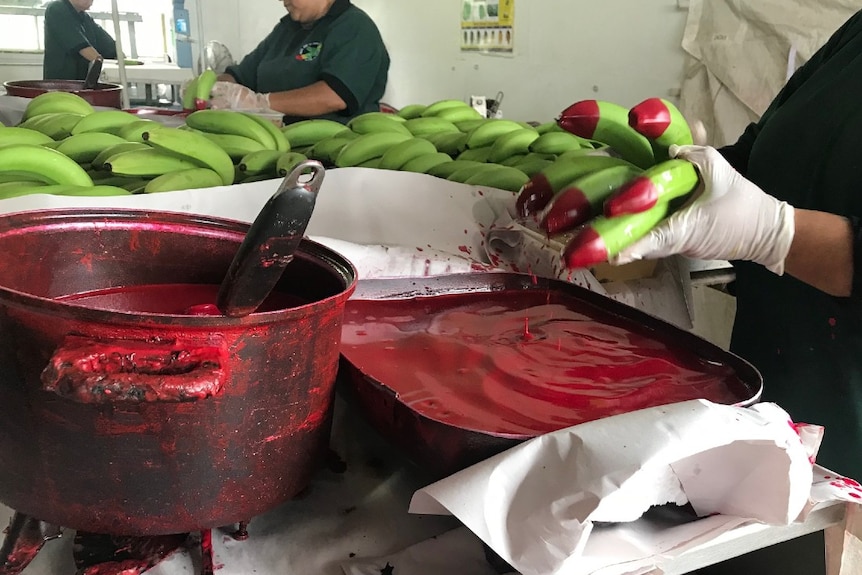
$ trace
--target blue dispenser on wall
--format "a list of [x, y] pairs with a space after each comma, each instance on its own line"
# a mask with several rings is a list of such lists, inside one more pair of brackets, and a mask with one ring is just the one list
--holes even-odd
[[192, 48], [191, 44], [189, 12], [184, 6], [186, 0], [173, 0], [173, 15], [175, 27], [174, 26], [177, 60], [177, 65], [182, 68], [193, 68]]

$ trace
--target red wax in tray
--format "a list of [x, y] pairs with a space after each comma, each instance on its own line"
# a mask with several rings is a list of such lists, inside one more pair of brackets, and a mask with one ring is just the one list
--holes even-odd
[[356, 300], [348, 303], [343, 328], [342, 353], [358, 370], [395, 391], [401, 401], [424, 416], [456, 427], [504, 436], [533, 436], [604, 417], [659, 405], [701, 398], [729, 405], [749, 400], [752, 395], [730, 366], [708, 360], [682, 347], [661, 340], [642, 325], [618, 317], [559, 292], [540, 290], [514, 290], [436, 296], [404, 300]]

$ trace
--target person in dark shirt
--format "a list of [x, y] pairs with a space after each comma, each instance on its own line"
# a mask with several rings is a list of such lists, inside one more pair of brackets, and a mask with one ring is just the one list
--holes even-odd
[[[730, 350], [753, 363], [764, 376], [763, 400], [780, 404], [795, 421], [822, 424], [826, 431], [816, 463], [857, 480], [862, 480], [862, 219], [862, 109], [857, 98], [862, 98], [862, 10], [845, 23], [787, 83], [758, 122], [750, 124], [736, 143], [721, 149], [684, 146], [674, 152], [699, 166], [703, 182], [703, 195], [620, 255], [618, 262], [680, 253], [695, 258], [732, 260], [737, 275], [733, 287], [738, 302]], [[822, 533], [702, 571], [709, 574], [746, 573], [817, 575], [824, 572]]]
[[43, 67], [43, 79], [82, 80], [86, 77], [90, 61], [107, 58], [117, 58], [115, 40], [85, 12], [92, 6], [93, 0], [54, 0], [48, 4], [45, 10], [44, 25], [45, 45]]
[[283, 0], [288, 13], [262, 42], [238, 64], [227, 68], [226, 73], [221, 75], [212, 92], [212, 103], [214, 108], [248, 109], [271, 109], [285, 114], [285, 123], [313, 117], [333, 119], [345, 123], [355, 116], [366, 112], [377, 111], [387, 83], [390, 58], [377, 26], [367, 14], [347, 0]]

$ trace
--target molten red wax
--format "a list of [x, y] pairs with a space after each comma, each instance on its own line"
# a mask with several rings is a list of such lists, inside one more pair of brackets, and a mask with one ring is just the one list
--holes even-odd
[[[221, 315], [215, 304], [220, 285], [212, 284], [146, 284], [111, 288], [67, 295], [55, 299], [96, 309], [122, 312], [145, 313], [176, 315]], [[272, 292], [258, 309], [257, 313], [287, 309], [308, 303], [300, 298], [279, 292]]]
[[392, 301], [349, 301], [343, 327], [342, 354], [362, 372], [396, 391], [401, 401], [424, 416], [453, 426], [497, 435], [530, 436], [637, 409], [700, 398], [729, 405], [748, 400], [751, 395], [729, 366], [710, 362], [686, 350], [659, 340], [638, 324], [625, 321], [562, 293], [536, 290], [451, 295]]

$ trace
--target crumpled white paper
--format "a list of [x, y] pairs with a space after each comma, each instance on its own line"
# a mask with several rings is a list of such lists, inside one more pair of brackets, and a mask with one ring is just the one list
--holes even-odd
[[427, 514], [453, 514], [523, 575], [589, 573], [580, 559], [597, 522], [632, 522], [654, 505], [690, 503], [700, 515], [717, 514], [743, 517], [771, 524], [787, 524], [798, 518], [807, 504], [812, 482], [812, 459], [819, 447], [822, 428], [802, 425], [800, 434], [788, 415], [777, 405], [766, 403], [743, 409], [696, 400], [611, 417], [540, 436], [416, 492], [409, 511]]

